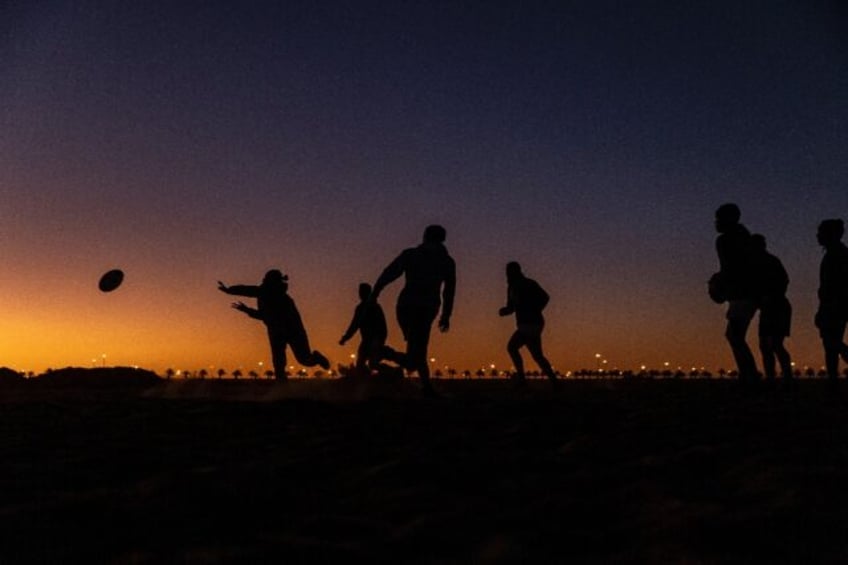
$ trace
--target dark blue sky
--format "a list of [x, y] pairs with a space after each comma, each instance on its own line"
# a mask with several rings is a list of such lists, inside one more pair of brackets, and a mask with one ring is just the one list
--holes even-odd
[[[845, 9], [837, 2], [247, 2], [36, 2], [7, 2], [0, 11], [0, 244], [8, 269], [0, 277], [0, 339], [9, 365], [75, 364], [104, 348], [116, 359], [155, 365], [247, 364], [266, 355], [260, 329], [229, 313], [213, 281], [250, 282], [275, 265], [292, 275], [292, 290], [317, 345], [341, 362], [349, 352], [335, 345], [355, 301], [357, 282], [375, 279], [381, 268], [403, 248], [416, 243], [428, 222], [443, 222], [460, 272], [454, 331], [433, 341], [433, 355], [453, 365], [508, 364], [503, 346], [512, 324], [495, 316], [504, 295], [503, 264], [515, 259], [553, 295], [546, 338], [554, 364], [565, 369], [591, 365], [598, 351], [616, 364], [731, 365], [722, 336], [723, 312], [706, 298], [704, 282], [717, 267], [711, 213], [723, 201], [737, 201], [749, 228], [764, 233], [790, 272], [796, 315], [791, 347], [800, 363], [819, 363], [819, 347], [812, 322], [819, 255], [814, 228], [823, 217], [848, 217], [848, 52]], [[90, 279], [112, 265], [126, 269], [128, 285], [103, 309], [104, 297], [88, 294]], [[393, 293], [383, 304], [391, 313]]]

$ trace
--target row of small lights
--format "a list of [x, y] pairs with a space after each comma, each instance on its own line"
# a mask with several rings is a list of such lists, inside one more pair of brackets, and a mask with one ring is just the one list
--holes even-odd
[[[609, 362], [599, 352], [594, 355], [597, 365], [597, 372], [606, 371], [606, 367]], [[99, 356], [91, 359], [92, 366], [96, 366], [99, 362], [103, 368], [106, 366], [107, 355], [104, 353]], [[704, 366], [698, 367], [691, 367], [691, 372], [703, 372], [706, 370]], [[663, 364], [663, 370], [670, 370], [670, 362], [666, 361]], [[289, 364], [288, 369], [292, 374], [296, 374], [295, 372], [296, 366]], [[261, 374], [262, 369], [264, 365], [264, 361], [258, 361], [257, 365]], [[643, 372], [648, 370], [647, 365], [641, 364], [639, 369]], [[496, 370], [496, 364], [490, 363], [488, 367], [489, 370]], [[176, 370], [174, 374], [179, 376], [188, 371]], [[356, 361], [356, 354], [350, 354], [351, 363]], [[429, 362], [434, 365], [437, 361], [435, 357], [430, 357]], [[683, 371], [683, 366], [677, 366], [676, 371]], [[215, 370], [215, 366], [209, 366], [210, 372]], [[446, 371], [450, 370], [449, 366], [445, 364], [444, 369]], [[479, 370], [486, 370], [487, 366], [481, 366]], [[792, 361], [791, 366], [795, 369], [796, 363]], [[132, 365], [133, 369], [138, 369], [139, 365]], [[565, 376], [570, 376], [572, 372], [568, 371]], [[327, 372], [332, 375], [334, 371], [331, 370]], [[302, 367], [299, 372], [306, 371]], [[237, 370], [241, 370], [243, 368], [238, 366]], [[615, 367], [612, 371], [619, 371]], [[804, 368], [809, 370], [809, 367]]]

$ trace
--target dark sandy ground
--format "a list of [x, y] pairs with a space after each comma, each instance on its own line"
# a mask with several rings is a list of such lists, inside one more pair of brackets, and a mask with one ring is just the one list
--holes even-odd
[[829, 395], [825, 383], [805, 380], [795, 394], [764, 390], [748, 395], [728, 381], [566, 381], [554, 392], [542, 381], [517, 394], [506, 381], [438, 382], [444, 399], [420, 399], [413, 383], [273, 382], [192, 382], [116, 387], [19, 384], [0, 387], [0, 562], [222, 563], [309, 562], [466, 562], [827, 563], [848, 562], [848, 401]]

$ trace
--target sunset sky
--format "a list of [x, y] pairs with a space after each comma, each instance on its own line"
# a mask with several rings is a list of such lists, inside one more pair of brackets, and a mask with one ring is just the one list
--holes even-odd
[[[262, 325], [229, 308], [230, 300], [215, 284], [257, 283], [269, 267], [284, 270], [313, 344], [335, 363], [348, 363], [358, 341], [337, 345], [357, 301], [357, 284], [372, 281], [403, 248], [418, 244], [426, 224], [442, 223], [459, 274], [452, 330], [430, 340], [436, 365], [475, 369], [491, 363], [509, 368], [505, 345], [515, 323], [496, 314], [506, 299], [505, 263], [514, 259], [551, 294], [544, 343], [553, 365], [562, 371], [593, 366], [598, 352], [613, 366], [733, 366], [724, 332], [724, 308], [709, 301], [705, 282], [717, 268], [713, 211], [723, 202], [736, 201], [750, 230], [764, 234], [789, 271], [795, 316], [788, 346], [798, 364], [821, 365], [820, 342], [812, 324], [821, 251], [815, 240], [816, 225], [826, 217], [848, 218], [848, 39], [846, 10], [839, 1], [790, 1], [326, 2], [13, 1], [0, 6], [0, 366], [30, 370], [98, 362], [154, 368], [251, 367], [270, 360]], [[125, 270], [125, 285], [109, 295], [97, 291], [97, 278], [111, 267]], [[403, 345], [393, 318], [398, 282], [382, 295], [393, 346]]]

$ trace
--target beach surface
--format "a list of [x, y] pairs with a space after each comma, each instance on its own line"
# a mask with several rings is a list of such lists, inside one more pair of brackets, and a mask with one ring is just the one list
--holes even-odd
[[421, 398], [415, 382], [319, 381], [204, 381], [116, 385], [21, 382], [0, 387], [0, 526], [4, 534], [0, 562], [219, 563], [376, 561], [413, 563], [542, 561], [600, 563], [848, 562], [848, 474], [848, 403], [819, 381], [802, 381], [795, 392], [764, 387], [749, 393], [730, 381], [565, 381], [555, 390], [541, 380], [518, 392], [507, 381], [437, 381], [441, 399]]

